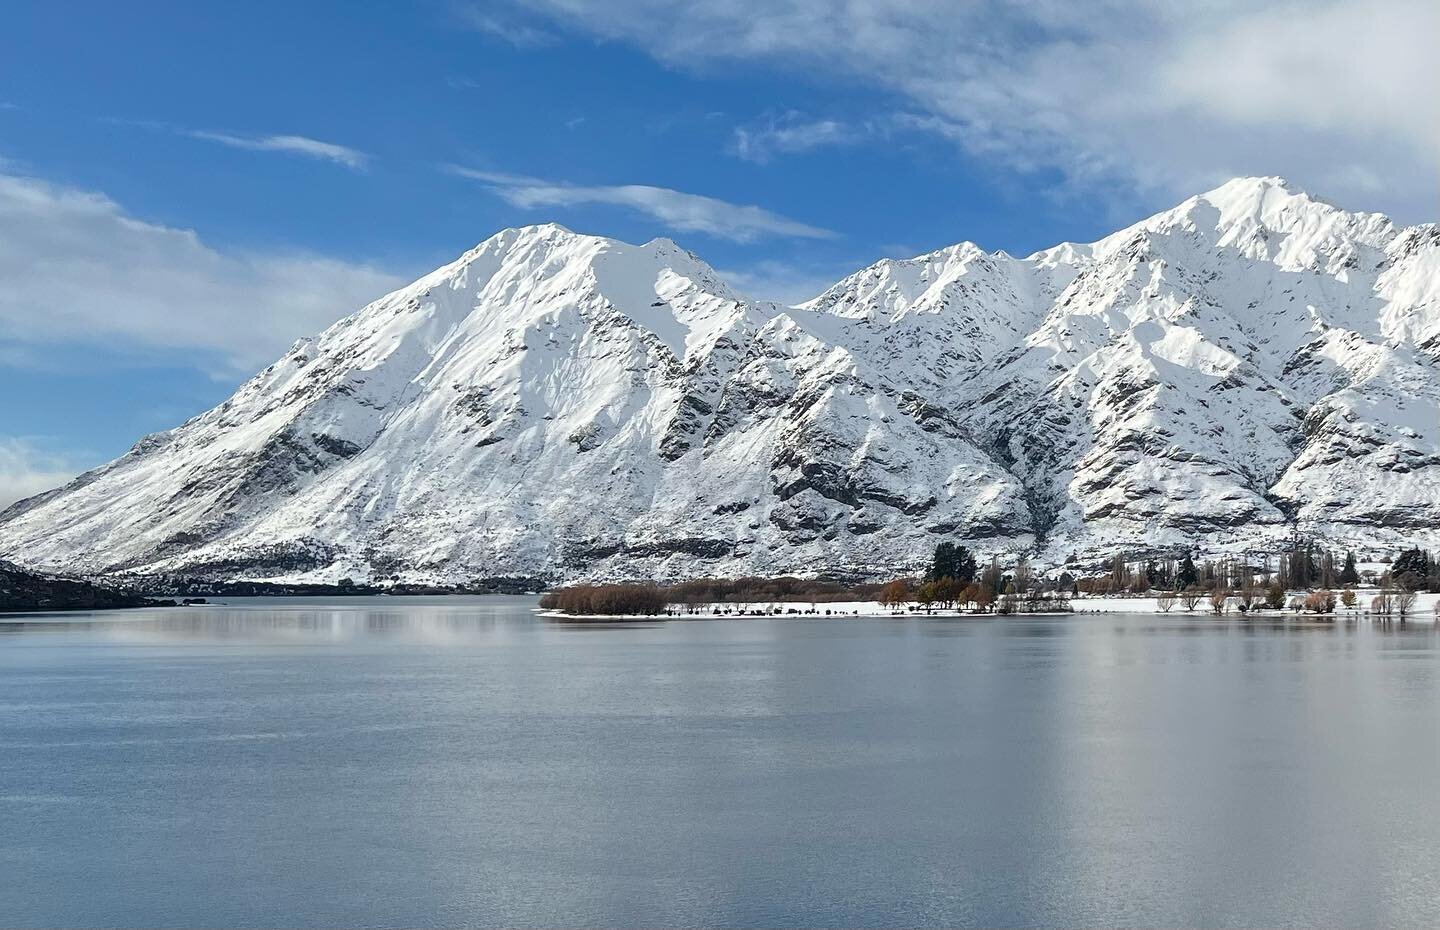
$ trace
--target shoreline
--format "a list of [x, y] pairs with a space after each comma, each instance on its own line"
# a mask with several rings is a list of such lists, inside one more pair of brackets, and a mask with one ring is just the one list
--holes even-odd
[[[555, 609], [535, 608], [536, 615], [555, 620], [579, 622], [622, 622], [686, 620], [801, 619], [928, 619], [985, 618], [1018, 619], [1034, 617], [1086, 617], [1113, 614], [1216, 620], [1309, 619], [1319, 621], [1351, 620], [1412, 621], [1440, 620], [1435, 611], [1440, 601], [1440, 592], [1418, 594], [1415, 605], [1403, 618], [1395, 613], [1377, 613], [1359, 605], [1367, 604], [1378, 589], [1358, 589], [1356, 608], [1323, 613], [1296, 611], [1288, 607], [1279, 609], [1253, 608], [1244, 612], [1231, 608], [1217, 614], [1205, 606], [1188, 611], [1177, 605], [1167, 612], [1159, 608], [1154, 597], [1073, 597], [1069, 599], [1073, 608], [1070, 612], [1056, 611], [1018, 612], [1008, 614], [938, 609], [896, 610], [873, 601], [824, 602], [758, 602], [754, 604], [707, 604], [692, 610], [648, 615], [636, 614], [568, 614]], [[730, 612], [714, 613], [716, 607]]]
[[[1359, 589], [1356, 607], [1319, 614], [1303, 610], [1255, 608], [1242, 612], [1232, 607], [1218, 614], [1205, 605], [1188, 611], [1178, 605], [1167, 611], [1158, 608], [1155, 597], [1070, 597], [1073, 610], [1002, 613], [940, 608], [897, 610], [874, 601], [714, 603], [683, 608], [673, 604], [666, 614], [571, 614], [552, 608], [532, 607], [532, 615], [553, 621], [594, 624], [656, 622], [683, 620], [808, 619], [834, 620], [855, 619], [944, 619], [1093, 617], [1108, 614], [1215, 620], [1252, 620], [1377, 621], [1440, 622], [1440, 592], [1419, 593], [1412, 608], [1404, 615], [1371, 611], [1367, 605], [1377, 589]], [[116, 604], [0, 605], [0, 618], [118, 611], [171, 610], [192, 607], [225, 607], [226, 595], [208, 599], [196, 598], [190, 602], [148, 598]], [[278, 600], [300, 601], [344, 607], [357, 606], [354, 592], [319, 592], [302, 594], [229, 595], [255, 601]], [[474, 597], [475, 593], [388, 595], [400, 598], [415, 596], [438, 599]], [[500, 596], [531, 597], [536, 595], [518, 593]]]

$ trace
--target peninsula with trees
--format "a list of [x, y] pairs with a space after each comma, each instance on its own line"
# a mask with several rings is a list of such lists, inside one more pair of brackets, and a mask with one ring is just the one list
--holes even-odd
[[939, 543], [924, 573], [852, 584], [833, 579], [771, 578], [704, 579], [670, 584], [624, 582], [569, 585], [548, 592], [541, 598], [541, 609], [568, 616], [852, 616], [858, 614], [990, 614], [1002, 616], [1069, 613], [1097, 609], [1244, 617], [1266, 613], [1366, 616], [1405, 619], [1414, 616], [1423, 595], [1440, 590], [1440, 560], [1415, 546], [1361, 567], [1355, 551], [1333, 551], [1315, 540], [1296, 536], [1279, 556], [1231, 557], [1197, 562], [1191, 552], [1169, 557], [1113, 558], [1103, 569], [1068, 566], [1038, 571], [1023, 552], [1007, 560], [997, 553], [982, 560], [968, 547], [949, 541]]

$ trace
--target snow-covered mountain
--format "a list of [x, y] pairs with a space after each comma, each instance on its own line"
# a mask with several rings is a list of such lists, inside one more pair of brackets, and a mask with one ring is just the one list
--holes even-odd
[[456, 581], [501, 575], [642, 576], [843, 571], [878, 574], [921, 564], [941, 538], [987, 550], [1033, 548], [1043, 561], [1194, 545], [1206, 550], [1274, 547], [1295, 529], [1363, 547], [1440, 542], [1440, 230], [1337, 209], [1271, 178], [1237, 179], [1092, 244], [1065, 244], [1021, 259], [965, 243], [912, 259], [879, 261], [796, 308], [752, 301], [733, 291], [700, 259], [663, 238], [638, 247], [549, 225], [502, 231], [457, 260], [297, 345], [220, 406], [171, 431], [143, 438], [125, 457], [0, 513], [0, 555], [31, 566], [71, 571]]

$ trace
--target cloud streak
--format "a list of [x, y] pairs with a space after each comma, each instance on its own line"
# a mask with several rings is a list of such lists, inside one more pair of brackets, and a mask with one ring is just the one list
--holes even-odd
[[757, 206], [735, 204], [711, 197], [647, 185], [585, 186], [450, 165], [448, 169], [454, 175], [482, 182], [494, 193], [512, 205], [524, 209], [600, 204], [627, 208], [647, 216], [671, 230], [701, 233], [742, 243], [765, 237], [786, 237], [829, 240], [838, 236], [835, 232], [787, 218]]
[[478, 5], [468, 5], [455, 8], [461, 23], [470, 29], [501, 40], [521, 49], [541, 48], [555, 44], [561, 40], [558, 35], [529, 21], [522, 11], [489, 5], [483, 8]]
[[315, 332], [403, 283], [401, 279], [373, 266], [303, 253], [257, 253], [224, 251], [208, 246], [195, 232], [146, 222], [104, 195], [13, 174], [0, 174], [0, 348], [33, 347], [69, 342], [100, 344], [123, 349], [195, 349], [232, 367], [232, 373], [246, 373], [278, 356], [295, 338]]
[[873, 136], [872, 126], [856, 125], [833, 119], [811, 119], [796, 111], [790, 111], [780, 116], [774, 116], [755, 124], [737, 127], [734, 131], [734, 152], [740, 159], [760, 164], [768, 163], [775, 155], [808, 152], [819, 148], [857, 144]]
[[181, 130], [182, 134], [197, 139], [218, 143], [229, 147], [251, 151], [288, 153], [333, 162], [355, 170], [364, 170], [372, 156], [353, 148], [297, 135], [274, 135], [250, 136], [211, 130]]

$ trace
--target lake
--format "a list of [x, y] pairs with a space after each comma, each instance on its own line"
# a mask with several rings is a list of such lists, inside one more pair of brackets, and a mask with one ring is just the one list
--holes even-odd
[[533, 598], [482, 597], [229, 601], [225, 606], [0, 619], [0, 926], [897, 926], [901, 925], [1440, 926], [1440, 633], [1429, 619], [1404, 625], [1115, 615], [1034, 618], [689, 620], [614, 626], [556, 624], [532, 614]]

